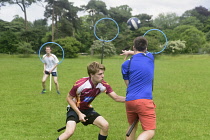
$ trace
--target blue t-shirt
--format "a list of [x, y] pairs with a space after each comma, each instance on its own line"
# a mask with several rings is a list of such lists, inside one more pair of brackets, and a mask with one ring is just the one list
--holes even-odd
[[154, 56], [150, 53], [140, 53], [133, 55], [131, 59], [126, 61], [122, 64], [122, 71], [123, 79], [125, 80], [129, 80], [129, 83], [127, 89], [126, 97], [126, 101], [128, 101], [140, 99], [152, 99], [152, 93], [154, 74]]

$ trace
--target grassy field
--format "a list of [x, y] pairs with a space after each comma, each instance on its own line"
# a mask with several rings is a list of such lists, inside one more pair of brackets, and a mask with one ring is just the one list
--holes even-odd
[[[86, 71], [86, 65], [93, 61], [100, 61], [100, 59], [87, 56], [83, 56], [76, 59], [66, 59], [58, 66], [59, 80], [61, 95], [57, 95], [54, 84], [52, 87], [52, 91], [42, 95], [40, 93], [42, 89], [41, 84], [43, 65], [38, 57], [25, 58], [21, 58], [14, 56], [0, 55], [0, 71], [1, 75], [0, 82], [1, 87], [0, 90], [0, 140], [55, 140], [61, 133], [57, 133], [57, 129], [65, 125], [66, 109], [67, 102], [65, 98], [75, 81], [82, 77], [87, 76]], [[206, 55], [186, 55], [184, 56], [160, 56], [156, 58], [155, 65], [154, 100], [157, 106], [157, 128], [154, 140], [208, 140], [210, 136], [210, 120], [209, 116], [210, 108], [209, 94], [210, 88], [209, 76], [210, 74], [210, 56]], [[126, 120], [124, 104], [115, 102], [105, 94], [102, 94], [96, 98], [92, 104], [97, 111], [109, 121], [110, 127], [108, 140], [124, 140], [126, 130], [128, 125]], [[103, 63], [106, 66], [105, 79], [112, 87], [117, 94], [125, 96], [125, 86], [121, 74], [121, 66], [124, 58], [116, 56], [111, 58], [105, 59]], [[94, 126], [84, 126], [79, 123], [76, 130], [71, 140], [96, 140], [99, 129]], [[139, 127], [138, 131], [140, 134], [141, 130]], [[49, 80], [47, 84], [49, 88]]]

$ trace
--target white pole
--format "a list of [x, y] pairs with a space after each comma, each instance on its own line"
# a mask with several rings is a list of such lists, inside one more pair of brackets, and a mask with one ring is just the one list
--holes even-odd
[[50, 87], [49, 88], [51, 92], [51, 88], [52, 78], [52, 74], [50, 74]]

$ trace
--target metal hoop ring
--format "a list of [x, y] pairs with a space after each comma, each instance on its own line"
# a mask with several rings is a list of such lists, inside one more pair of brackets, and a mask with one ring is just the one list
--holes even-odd
[[153, 30], [161, 32], [165, 38], [166, 42], [165, 41], [165, 45], [161, 51], [157, 52], [149, 52], [153, 54], [158, 54], [164, 51], [168, 44], [168, 41], [166, 36], [164, 32], [158, 29], [152, 29], [148, 30], [145, 34], [144, 32], [143, 38], [148, 32], [153, 31], [155, 31]]
[[41, 49], [47, 44], [51, 44], [49, 43], [54, 44], [55, 44], [61, 48], [62, 52], [62, 60], [57, 64], [61, 64], [63, 62], [64, 58], [64, 51], [62, 47], [57, 43], [53, 42], [47, 42], [45, 43], [40, 47], [39, 51], [38, 55], [39, 53], [39, 57], [42, 62], [43, 63], [44, 63], [40, 55]]
[[[117, 37], [119, 34], [119, 28], [118, 24], [114, 19], [110, 18], [102, 18], [100, 19], [95, 23], [94, 28], [94, 34], [97, 39], [104, 42], [110, 42], [117, 38]], [[110, 40], [104, 40], [99, 38], [96, 33], [96, 27], [98, 23], [102, 20], [105, 20], [103, 19], [108, 19], [113, 21], [117, 26], [117, 29], [118, 31], [115, 37]]]

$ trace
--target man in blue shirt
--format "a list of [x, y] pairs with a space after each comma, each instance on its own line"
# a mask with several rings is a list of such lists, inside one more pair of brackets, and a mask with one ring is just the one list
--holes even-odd
[[[144, 131], [138, 136], [137, 140], [148, 140], [152, 139], [155, 134], [156, 124], [155, 104], [154, 103], [152, 99], [152, 93], [154, 74], [154, 57], [151, 53], [147, 53], [147, 47], [148, 43], [145, 37], [138, 37], [133, 40], [135, 41], [134, 42], [133, 51], [124, 52], [125, 55], [129, 54], [133, 54], [133, 55], [130, 60], [125, 61], [122, 65], [122, 72], [123, 78], [127, 87], [126, 100], [126, 110], [128, 122], [130, 124], [129, 129], [132, 124], [136, 120], [138, 119], [141, 123], [142, 128]], [[135, 135], [137, 128], [138, 125], [136, 125], [133, 130], [129, 137], [126, 137], [126, 140], [133, 140], [135, 139]]]

